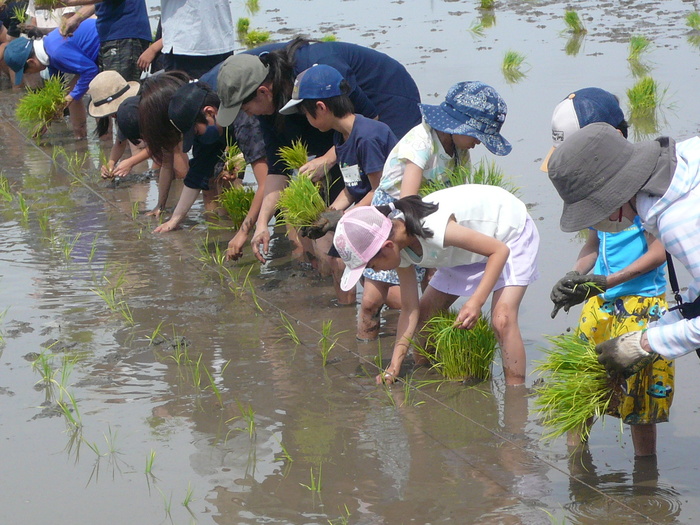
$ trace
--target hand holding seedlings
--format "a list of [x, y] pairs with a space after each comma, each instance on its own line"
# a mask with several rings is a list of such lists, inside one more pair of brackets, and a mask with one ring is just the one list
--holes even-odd
[[455, 321], [454, 326], [456, 328], [460, 328], [470, 330], [475, 326], [481, 315], [481, 309], [484, 305], [479, 303], [472, 298], [465, 303], [460, 310]]
[[603, 275], [590, 274], [582, 275], [577, 271], [569, 272], [555, 284], [551, 292], [550, 297], [555, 306], [550, 316], [554, 318], [562, 307], [567, 314], [571, 307], [581, 303], [590, 298], [607, 290], [607, 277]]
[[620, 375], [625, 378], [629, 377], [649, 364], [657, 357], [656, 353], [643, 349], [645, 342], [647, 347], [645, 331], [634, 331], [606, 341], [597, 345], [595, 350], [598, 355], [598, 362], [605, 367], [609, 375], [614, 377]]

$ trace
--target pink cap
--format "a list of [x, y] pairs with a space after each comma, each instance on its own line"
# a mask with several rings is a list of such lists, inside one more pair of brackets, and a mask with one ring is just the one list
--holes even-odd
[[335, 247], [346, 266], [339, 285], [343, 291], [350, 291], [359, 280], [367, 264], [379, 251], [384, 243], [389, 237], [392, 227], [392, 221], [373, 206], [360, 206], [352, 209], [343, 215], [337, 225], [333, 241]]

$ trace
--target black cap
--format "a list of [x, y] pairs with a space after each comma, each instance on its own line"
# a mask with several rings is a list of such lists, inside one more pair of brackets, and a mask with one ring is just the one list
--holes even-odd
[[171, 123], [183, 136], [183, 151], [187, 152], [191, 149], [194, 138], [194, 127], [197, 117], [200, 113], [204, 105], [205, 97], [213, 90], [205, 83], [197, 82], [193, 82], [181, 86], [174, 94], [169, 104], [168, 112], [168, 116]]
[[117, 125], [122, 134], [131, 142], [135, 144], [141, 139], [139, 123], [139, 108], [140, 96], [133, 96], [126, 99], [119, 107], [117, 111], [116, 118]]

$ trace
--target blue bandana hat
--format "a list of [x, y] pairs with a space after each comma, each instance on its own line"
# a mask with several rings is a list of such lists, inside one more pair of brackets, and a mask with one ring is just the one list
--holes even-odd
[[507, 109], [506, 103], [493, 87], [477, 81], [468, 81], [456, 84], [450, 88], [444, 101], [439, 106], [424, 104], [419, 105], [424, 119], [432, 128], [445, 133], [475, 137], [485, 145], [492, 153], [502, 156], [510, 153], [512, 146], [499, 132], [505, 120]]

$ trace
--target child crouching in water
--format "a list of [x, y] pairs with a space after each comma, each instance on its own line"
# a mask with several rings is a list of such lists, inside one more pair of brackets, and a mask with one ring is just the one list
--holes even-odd
[[[506, 383], [512, 386], [524, 384], [526, 367], [525, 351], [518, 324], [518, 311], [527, 286], [538, 278], [536, 260], [540, 236], [523, 202], [502, 188], [484, 185], [462, 185], [435, 192], [423, 198], [413, 195], [383, 206], [357, 207], [345, 213], [338, 223], [333, 243], [347, 266], [341, 281], [341, 288], [346, 290], [355, 286], [365, 268], [376, 270], [398, 270], [402, 305], [391, 363], [377, 378], [377, 382], [392, 383], [397, 377], [415, 332], [437, 311], [446, 310], [461, 296], [470, 297], [457, 314], [456, 328], [472, 329], [481, 315], [481, 310], [492, 291], [491, 320], [501, 350]], [[420, 299], [413, 265], [438, 269]]]

